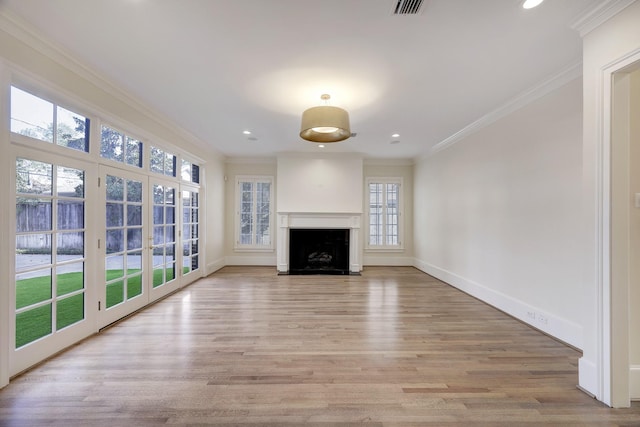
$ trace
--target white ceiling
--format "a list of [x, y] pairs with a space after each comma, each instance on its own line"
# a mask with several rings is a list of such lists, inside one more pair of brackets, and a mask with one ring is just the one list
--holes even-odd
[[358, 136], [326, 147], [329, 152], [359, 152], [370, 158], [413, 158], [427, 153], [429, 149], [512, 99], [581, 60], [581, 38], [570, 26], [577, 18], [603, 1], [599, 0], [548, 0], [533, 10], [521, 9], [521, 0], [428, 0], [419, 15], [393, 16], [395, 0], [0, 0], [0, 10], [24, 23], [81, 62], [228, 157], [274, 156], [277, 152], [318, 151], [319, 147], [298, 137], [301, 111], [321, 103], [320, 94], [331, 93], [331, 103], [349, 110], [352, 130]]

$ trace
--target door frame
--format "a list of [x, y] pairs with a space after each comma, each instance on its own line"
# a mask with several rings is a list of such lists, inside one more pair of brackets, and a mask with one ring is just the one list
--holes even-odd
[[[611, 186], [613, 174], [619, 171], [613, 169], [612, 160], [612, 147], [615, 142], [612, 137], [614, 82], [617, 74], [626, 72], [640, 64], [640, 51], [635, 51], [603, 67], [600, 72], [601, 89], [598, 93], [598, 118], [600, 130], [597, 141], [596, 197], [597, 203], [596, 238], [596, 287], [597, 291], [596, 332], [597, 351], [596, 358], [596, 397], [611, 407], [630, 407], [629, 374], [629, 310], [627, 297], [629, 290], [628, 276], [612, 262], [612, 251], [617, 242], [611, 242], [614, 232], [620, 221], [626, 221], [625, 216], [618, 213], [618, 209], [614, 209]], [[628, 250], [623, 253], [616, 252], [616, 256], [628, 256]]]

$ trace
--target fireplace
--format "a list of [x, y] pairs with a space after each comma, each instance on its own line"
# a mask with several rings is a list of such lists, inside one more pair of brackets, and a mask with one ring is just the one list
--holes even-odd
[[289, 274], [349, 274], [349, 229], [290, 229], [289, 244]]
[[[291, 270], [290, 262], [294, 261], [291, 257], [290, 245], [291, 231], [296, 230], [337, 230], [345, 236], [340, 238], [346, 254], [347, 272], [338, 274], [360, 274], [362, 253], [359, 237], [361, 213], [300, 213], [278, 212], [277, 243], [277, 267], [279, 274], [295, 274]], [[325, 254], [315, 260], [316, 265], [329, 261]], [[293, 253], [299, 253], [298, 249]]]

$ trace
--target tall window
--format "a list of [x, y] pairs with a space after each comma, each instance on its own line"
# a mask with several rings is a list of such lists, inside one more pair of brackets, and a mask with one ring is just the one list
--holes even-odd
[[237, 205], [236, 248], [241, 249], [272, 249], [271, 223], [272, 189], [272, 177], [253, 177], [239, 176], [237, 179], [237, 191], [236, 195]]
[[402, 228], [401, 217], [402, 213], [401, 194], [401, 186], [402, 182], [401, 178], [367, 178], [368, 208], [368, 242], [367, 247], [370, 249], [402, 249], [401, 232]]
[[89, 140], [90, 120], [85, 117], [15, 87], [11, 86], [11, 132], [72, 149], [89, 152]]

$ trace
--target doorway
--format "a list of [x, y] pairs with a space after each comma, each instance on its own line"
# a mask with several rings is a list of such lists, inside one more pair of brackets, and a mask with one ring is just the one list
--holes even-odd
[[611, 84], [611, 146], [610, 201], [611, 205], [610, 244], [610, 266], [611, 276], [610, 293], [611, 303], [610, 318], [611, 350], [610, 365], [612, 406], [628, 406], [631, 399], [640, 401], [640, 311], [632, 307], [640, 307], [640, 234], [640, 60], [613, 73]]

